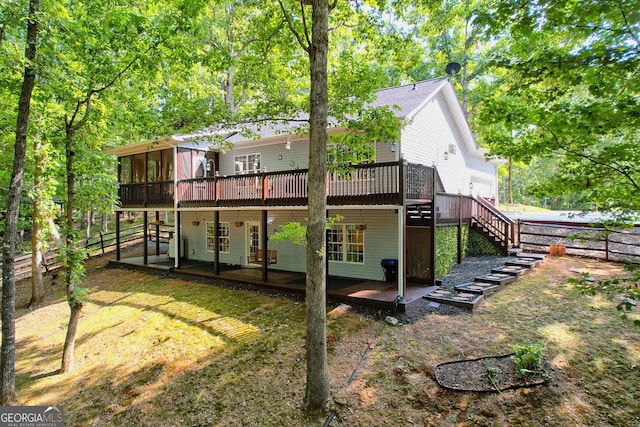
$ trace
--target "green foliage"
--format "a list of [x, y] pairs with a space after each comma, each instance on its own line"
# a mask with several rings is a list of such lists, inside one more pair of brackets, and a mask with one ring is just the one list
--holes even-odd
[[297, 245], [302, 246], [306, 246], [306, 231], [307, 227], [302, 225], [298, 221], [294, 221], [286, 223], [280, 230], [273, 231], [270, 237], [271, 240], [282, 242], [290, 242]]
[[543, 360], [543, 354], [546, 349], [544, 342], [538, 342], [536, 343], [532, 343], [525, 345], [512, 345], [511, 347], [516, 353], [511, 357], [514, 362], [517, 376], [523, 377], [540, 372]]
[[496, 391], [501, 392], [497, 383], [497, 375], [501, 372], [500, 368], [494, 366], [495, 359], [488, 359], [485, 364], [487, 371], [487, 377], [489, 381]]
[[[436, 278], [440, 278], [446, 275], [457, 262], [457, 247], [458, 243], [457, 226], [447, 226], [445, 227], [438, 227], [436, 231], [436, 238], [437, 242], [436, 249]], [[486, 255], [500, 255], [499, 251], [485, 238], [474, 230], [472, 230], [467, 226], [462, 226], [462, 257]]]
[[493, 47], [492, 73], [495, 86], [477, 110], [476, 123], [481, 124], [480, 139], [489, 144], [493, 155], [529, 162], [534, 157], [554, 158], [557, 168], [555, 172], [544, 176], [536, 186], [536, 192], [545, 196], [565, 197], [570, 194], [581, 196], [579, 201], [584, 205], [597, 204], [599, 209], [633, 214], [620, 220], [636, 219], [640, 208], [640, 198], [636, 197], [640, 189], [640, 154], [637, 145], [640, 117], [637, 113], [640, 84], [635, 74], [640, 60], [637, 39], [640, 11], [632, 0], [622, 0], [613, 7], [607, 2], [588, 0], [577, 3], [571, 0], [548, 0], [531, 7], [529, 1], [498, 1], [495, 8], [487, 11], [486, 20], [503, 29], [503, 36]]
[[67, 300], [70, 307], [78, 308], [82, 308], [83, 305], [86, 301], [89, 293], [88, 289], [76, 286], [72, 292], [67, 295]]
[[[458, 244], [458, 232], [457, 226], [446, 226], [444, 227], [437, 227], [436, 232], [436, 271], [435, 277], [440, 278], [446, 275], [457, 262], [458, 254], [457, 250]], [[463, 227], [463, 249], [467, 246], [464, 244], [467, 232], [466, 231], [467, 227]], [[466, 255], [463, 251], [463, 257]]]
[[490, 243], [487, 239], [475, 230], [469, 230], [468, 234], [468, 238], [466, 241], [466, 255], [469, 256], [494, 255], [501, 255], [497, 248]]
[[[619, 302], [616, 307], [623, 319], [628, 319], [627, 313], [634, 309], [640, 300], [640, 266], [632, 263], [625, 263], [625, 274], [620, 277], [593, 281], [588, 272], [583, 273], [579, 278], [568, 278], [567, 282], [575, 285], [578, 290], [583, 294], [593, 296], [597, 294], [605, 294], [609, 299], [619, 298]], [[640, 320], [636, 319], [633, 324], [640, 327]]]
[[[307, 227], [295, 221], [285, 223], [281, 230], [278, 230], [271, 234], [270, 239], [281, 242], [290, 242], [300, 246], [306, 246], [307, 242]], [[326, 226], [327, 230], [330, 229], [333, 224], [338, 223], [344, 219], [344, 217], [340, 215], [335, 215], [337, 216], [327, 218]]]

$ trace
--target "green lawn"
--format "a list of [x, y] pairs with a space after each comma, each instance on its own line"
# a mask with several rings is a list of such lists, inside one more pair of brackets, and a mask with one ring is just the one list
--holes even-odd
[[[510, 425], [637, 425], [640, 418], [638, 371], [640, 360], [638, 329], [616, 316], [614, 301], [580, 295], [564, 281], [571, 267], [587, 269], [595, 276], [611, 275], [615, 265], [569, 258], [546, 259], [542, 267], [486, 300], [475, 312], [453, 316], [429, 315], [414, 324], [393, 327], [343, 306], [330, 308], [328, 334], [331, 389], [339, 404], [329, 403], [338, 413], [330, 425], [361, 426], [434, 425], [441, 426]], [[47, 305], [31, 312], [21, 311], [16, 324], [18, 348], [16, 372], [20, 405], [64, 405], [67, 426], [108, 425], [320, 426], [324, 419], [307, 419], [300, 410], [305, 383], [305, 315], [303, 302], [245, 291], [100, 267], [89, 268], [85, 283], [93, 288], [78, 328], [75, 371], [66, 375], [57, 375], [69, 309], [63, 301], [51, 297]], [[511, 352], [510, 345], [541, 341], [547, 344], [546, 356], [555, 370], [554, 380], [546, 386], [495, 393], [467, 393], [444, 390], [433, 379], [433, 369], [439, 362]]]

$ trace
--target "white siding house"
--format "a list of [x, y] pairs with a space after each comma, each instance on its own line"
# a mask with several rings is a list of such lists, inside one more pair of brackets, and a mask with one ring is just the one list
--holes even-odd
[[[348, 178], [329, 173], [327, 191], [329, 216], [341, 215], [344, 219], [328, 231], [328, 271], [331, 276], [377, 281], [389, 280], [381, 263], [384, 259], [397, 261], [397, 293], [401, 299], [411, 283], [430, 283], [434, 282], [435, 230], [438, 220], [453, 221], [460, 210], [462, 195], [497, 200], [497, 164], [484, 158], [484, 151], [478, 148], [449, 78], [440, 78], [379, 91], [373, 106], [390, 106], [403, 126], [400, 141], [376, 142], [374, 162], [358, 166]], [[304, 272], [306, 263], [303, 249], [291, 243], [276, 241], [268, 237], [293, 220], [304, 224], [306, 213], [306, 185], [309, 147], [307, 137], [287, 131], [288, 126], [281, 125], [256, 129], [258, 137], [251, 138], [232, 132], [226, 134], [226, 142], [234, 144], [232, 149], [211, 148], [204, 133], [176, 136], [158, 141], [113, 149], [107, 152], [119, 156], [121, 212], [131, 210], [149, 212], [170, 211], [176, 214], [174, 249], [176, 268], [182, 258], [218, 264], [249, 267], [251, 257], [261, 250], [277, 251], [277, 263], [252, 266], [263, 270], [262, 281], [267, 282], [269, 272]], [[444, 197], [435, 210], [437, 193]], [[178, 246], [178, 240], [185, 241], [184, 248]], [[329, 132], [342, 132], [337, 127]]]

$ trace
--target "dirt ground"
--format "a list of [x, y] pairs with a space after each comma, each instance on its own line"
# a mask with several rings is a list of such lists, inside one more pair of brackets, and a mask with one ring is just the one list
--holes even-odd
[[[112, 379], [113, 366], [97, 365], [78, 378], [53, 378], [50, 372], [27, 380], [29, 393], [19, 389], [22, 404], [45, 404], [47, 391], [55, 388], [68, 397], [63, 402], [73, 425], [136, 425], [162, 425], [371, 426], [535, 426], [640, 425], [640, 345], [637, 329], [617, 315], [614, 302], [602, 297], [582, 296], [566, 283], [566, 277], [576, 277], [571, 269], [587, 271], [595, 277], [611, 277], [620, 273], [620, 265], [585, 259], [565, 257], [545, 260], [543, 266], [486, 300], [473, 312], [461, 310], [425, 314], [423, 318], [393, 327], [382, 320], [388, 313], [373, 313], [342, 305], [329, 306], [328, 346], [332, 398], [323, 417], [309, 419], [299, 410], [304, 390], [304, 355], [299, 326], [270, 326], [266, 331], [291, 327], [291, 343], [274, 340], [255, 342], [217, 367], [237, 376], [238, 385], [232, 393], [216, 382], [200, 383], [209, 375], [202, 362], [163, 360], [143, 369], [145, 377], [138, 384], [124, 378]], [[543, 340], [547, 346], [545, 358], [555, 373], [551, 381], [542, 385], [495, 392], [457, 392], [441, 387], [435, 379], [434, 368], [443, 362], [501, 355], [513, 352], [511, 347]], [[107, 278], [116, 275], [142, 281], [144, 275], [120, 270], [105, 272], [106, 256], [89, 260], [84, 285], [94, 290], [117, 291]], [[17, 315], [25, 318], [22, 327], [44, 321], [27, 308], [30, 296], [29, 283], [18, 284]], [[46, 278], [47, 297], [44, 306], [59, 302], [62, 285], [54, 274]], [[110, 338], [110, 330], [104, 330], [94, 345], [104, 354], [126, 336]], [[246, 383], [242, 381], [244, 360], [260, 361]], [[64, 323], [64, 310], [47, 314], [51, 322]], [[180, 406], [184, 412], [169, 419], [165, 407]], [[279, 310], [298, 309], [301, 302], [294, 298]], [[93, 406], [101, 409], [90, 419], [81, 414]], [[117, 393], [132, 393], [131, 397], [115, 405]], [[337, 321], [348, 312], [352, 326]], [[214, 403], [204, 405], [210, 394], [216, 395]], [[157, 341], [158, 348], [172, 341]]]

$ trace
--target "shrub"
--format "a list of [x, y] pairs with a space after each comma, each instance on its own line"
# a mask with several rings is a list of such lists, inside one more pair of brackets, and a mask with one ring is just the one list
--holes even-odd
[[543, 342], [538, 342], [525, 345], [518, 345], [510, 346], [516, 353], [511, 357], [515, 364], [516, 374], [520, 377], [522, 377], [539, 372], [541, 370], [543, 358], [543, 354], [546, 348]]

